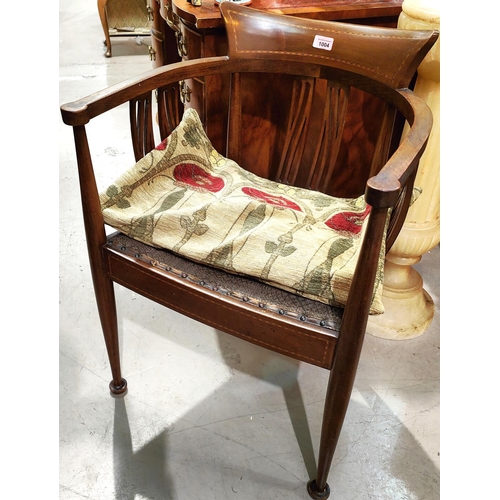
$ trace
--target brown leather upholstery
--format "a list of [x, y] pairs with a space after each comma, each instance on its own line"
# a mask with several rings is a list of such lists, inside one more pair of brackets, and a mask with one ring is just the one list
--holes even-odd
[[116, 233], [108, 239], [108, 245], [130, 257], [131, 256], [155, 267], [189, 281], [198, 286], [212, 290], [217, 293], [246, 303], [251, 306], [269, 311], [275, 314], [282, 315], [316, 326], [330, 330], [337, 337], [342, 315], [342, 308], [334, 307], [287, 292], [248, 277], [231, 274], [214, 268], [199, 264], [168, 251], [151, 247], [120, 233]]

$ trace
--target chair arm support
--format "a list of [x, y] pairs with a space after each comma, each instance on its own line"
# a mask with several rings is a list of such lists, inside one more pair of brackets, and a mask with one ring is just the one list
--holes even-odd
[[365, 194], [367, 203], [374, 207], [383, 208], [393, 207], [397, 201], [402, 188], [418, 166], [419, 161], [425, 149], [432, 127], [433, 119], [432, 112], [425, 102], [409, 89], [402, 89], [397, 91], [404, 101], [399, 103], [398, 109], [402, 112], [410, 125], [409, 130], [394, 153], [377, 175], [368, 179]]

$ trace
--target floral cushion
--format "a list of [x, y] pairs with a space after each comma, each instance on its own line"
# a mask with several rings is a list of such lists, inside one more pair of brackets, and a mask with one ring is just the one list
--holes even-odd
[[[105, 190], [100, 196], [105, 223], [133, 238], [156, 247], [165, 248], [198, 262], [234, 273], [253, 277], [269, 284], [315, 300], [334, 305], [345, 305], [370, 209], [362, 197], [355, 199], [339, 199], [318, 192], [276, 183], [259, 177], [241, 168], [234, 161], [224, 158], [212, 146], [194, 109], [187, 109], [180, 124], [173, 133]], [[380, 256], [374, 295], [370, 313], [375, 314], [384, 312], [381, 300], [384, 254], [384, 247]]]

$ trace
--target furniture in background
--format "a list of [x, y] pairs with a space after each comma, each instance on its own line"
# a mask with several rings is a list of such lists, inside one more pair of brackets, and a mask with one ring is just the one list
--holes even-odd
[[150, 13], [151, 9], [146, 0], [98, 0], [98, 10], [102, 27], [104, 32], [107, 49], [105, 54], [107, 58], [112, 56], [111, 37], [135, 36], [150, 36]]
[[[410, 204], [417, 167], [432, 127], [432, 112], [408, 87], [417, 67], [437, 39], [437, 32], [367, 27], [278, 15], [224, 2], [220, 7], [227, 31], [227, 55], [195, 59], [155, 69], [60, 108], [65, 123], [73, 127], [88, 250], [97, 303], [112, 373], [110, 391], [117, 396], [128, 390], [120, 365], [117, 317], [114, 282], [189, 317], [273, 351], [329, 370], [317, 474], [306, 486], [313, 499], [329, 498], [327, 478], [351, 395], [369, 314], [378, 308], [384, 257], [395, 241]], [[103, 168], [92, 155], [86, 131], [94, 119], [128, 102], [130, 107], [130, 130], [137, 165], [99, 194], [95, 177]], [[378, 125], [369, 174], [357, 173], [365, 195], [344, 201], [324, 193], [343, 191], [348, 166], [340, 154], [344, 123], [354, 95], [357, 103], [359, 93], [374, 95], [378, 101], [377, 111], [367, 117]], [[212, 148], [195, 111], [184, 98], [185, 112], [182, 118], [178, 104], [184, 82], [202, 80], [214, 75], [229, 82], [221, 98], [228, 100], [226, 158]], [[266, 121], [270, 151], [258, 164], [246, 158], [251, 142], [263, 143], [248, 131], [248, 123]], [[261, 74], [259, 92], [275, 98], [279, 111], [253, 106], [242, 86], [246, 75]], [[285, 264], [291, 274], [303, 265], [303, 279], [292, 287], [271, 281], [272, 267]], [[408, 121], [409, 130], [395, 151], [391, 140], [393, 124], [399, 114]], [[154, 147], [153, 92], [157, 95], [159, 133], [163, 141]], [[159, 246], [157, 237], [169, 239], [172, 234], [183, 235], [172, 248]], [[237, 266], [255, 267], [259, 258], [267, 262], [261, 274], [256, 276]], [[238, 255], [251, 240], [253, 246], [247, 259], [237, 265]], [[296, 255], [304, 250], [312, 252], [311, 260], [302, 262]], [[106, 236], [105, 221], [122, 230]], [[316, 108], [314, 99], [318, 87], [324, 97], [321, 106]], [[319, 253], [325, 256], [317, 266], [308, 266]], [[314, 162], [304, 144], [314, 142]], [[281, 76], [291, 85], [284, 98]], [[341, 274], [343, 287], [338, 297], [334, 292]], [[146, 203], [148, 210], [136, 213], [137, 203]], [[192, 252], [201, 248], [208, 254], [201, 258]], [[202, 206], [195, 210], [190, 204], [199, 199]], [[263, 240], [253, 240], [263, 226]], [[297, 244], [298, 238], [306, 238], [308, 245]], [[323, 128], [316, 129], [318, 114]], [[277, 230], [266, 229], [278, 221]], [[344, 272], [352, 264], [351, 275]]]
[[[413, 90], [431, 107], [434, 123], [425, 153], [421, 159], [416, 181], [416, 185], [422, 188], [422, 194], [410, 208], [401, 232], [386, 259], [383, 298], [385, 309], [384, 315], [370, 318], [367, 332], [378, 337], [399, 340], [414, 338], [424, 333], [432, 321], [434, 314], [434, 304], [432, 298], [424, 288], [422, 277], [412, 266], [420, 261], [423, 255], [434, 248], [440, 242], [440, 40], [438, 40], [418, 68], [418, 76]], [[435, 0], [404, 0], [402, 13], [399, 18], [398, 27], [402, 29], [440, 29], [440, 19], [439, 2]]]

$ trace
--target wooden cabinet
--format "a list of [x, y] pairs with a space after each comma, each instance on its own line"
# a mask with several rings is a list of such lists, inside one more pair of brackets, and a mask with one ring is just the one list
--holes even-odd
[[[226, 35], [218, 7], [212, 0], [203, 0], [201, 7], [195, 7], [186, 0], [153, 0], [159, 10], [162, 22], [158, 23], [158, 17], [153, 15], [158, 30], [163, 30], [161, 47], [156, 48], [153, 37], [153, 46], [157, 52], [155, 66], [188, 59], [227, 55]], [[246, 75], [242, 83], [245, 106], [244, 115], [246, 135], [241, 162], [242, 166], [259, 175], [271, 176], [279, 161], [280, 143], [287, 125], [285, 116], [279, 110], [288, 108], [280, 103], [290, 99], [297, 84], [292, 77], [283, 76], [272, 84], [277, 91], [272, 97], [260, 91], [263, 75]], [[396, 27], [401, 8], [402, 0], [374, 0], [365, 2], [356, 0], [253, 0], [251, 7], [299, 17], [383, 26]], [[371, 168], [368, 159], [372, 157], [379, 130], [372, 130], [370, 120], [363, 120], [366, 115], [383, 112], [383, 103], [360, 91], [357, 95], [351, 96], [349, 112], [339, 155], [350, 168], [345, 171], [353, 173], [359, 169], [365, 172]], [[214, 146], [221, 153], [225, 154], [227, 108], [224, 104], [229, 88], [229, 80], [218, 76], [183, 82], [181, 92], [187, 106], [194, 107], [206, 125], [206, 131]], [[339, 196], [356, 196], [362, 193], [363, 187], [353, 183], [352, 179], [359, 176], [345, 174], [344, 179], [337, 179], [329, 194]], [[326, 89], [324, 85], [315, 85], [313, 105], [318, 122], [316, 129], [320, 134]], [[305, 158], [313, 161], [317, 151], [307, 151], [306, 147]]]

